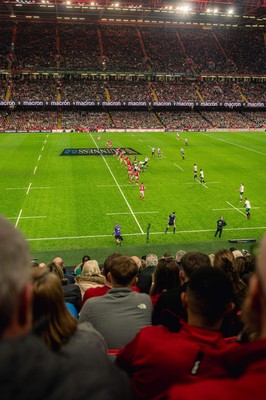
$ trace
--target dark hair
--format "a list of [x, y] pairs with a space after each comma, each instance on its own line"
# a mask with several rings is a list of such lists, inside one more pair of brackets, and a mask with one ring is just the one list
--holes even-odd
[[121, 257], [123, 255], [120, 253], [114, 253], [110, 255], [105, 259], [103, 266], [102, 273], [106, 278], [110, 271], [110, 267], [112, 262], [115, 258]]
[[184, 272], [187, 278], [190, 278], [191, 275], [196, 269], [204, 267], [211, 267], [211, 264], [210, 259], [208, 255], [200, 252], [189, 252], [185, 254], [184, 254], [179, 264], [181, 268]]
[[228, 305], [233, 301], [233, 285], [228, 277], [221, 269], [210, 267], [203, 267], [194, 271], [189, 279], [187, 287], [188, 303], [191, 310], [194, 314], [197, 314], [204, 318], [207, 323], [214, 323], [220, 320], [226, 312]]
[[157, 266], [155, 268], [153, 276], [153, 283], [150, 291], [150, 295], [154, 296], [158, 293], [162, 293], [165, 290], [172, 289], [180, 286], [179, 268], [175, 260], [165, 258], [161, 258], [158, 262]]
[[122, 286], [126, 286], [138, 275], [139, 271], [138, 267], [134, 260], [131, 257], [122, 255], [122, 256], [114, 258], [111, 263], [110, 268], [110, 272], [112, 277], [115, 281], [118, 284]]

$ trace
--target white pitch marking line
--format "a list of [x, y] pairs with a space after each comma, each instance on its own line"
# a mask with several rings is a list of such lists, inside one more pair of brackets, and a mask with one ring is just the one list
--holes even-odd
[[22, 211], [24, 210], [21, 209], [18, 216], [16, 221], [15, 226], [17, 228], [19, 221], [21, 217]]
[[[229, 211], [227, 210], [231, 211], [235, 211], [234, 210], [233, 208], [219, 208], [217, 209], [211, 209], [214, 211]], [[260, 207], [252, 207], [252, 209], [260, 209]]]
[[216, 139], [234, 146], [245, 149], [246, 150], [250, 150], [248, 151], [254, 152], [261, 155], [266, 156], [266, 154], [250, 148], [240, 145], [233, 143], [230, 142], [217, 137], [206, 134], [202, 134], [205, 136]]
[[198, 183], [206, 188], [209, 188], [205, 185], [207, 184], [202, 183], [197, 179], [194, 180], [198, 182]]
[[[104, 238], [109, 237], [110, 239], [111, 234], [107, 234], [103, 235], [99, 235], [81, 236], [72, 236], [41, 238], [30, 238], [26, 240], [33, 241], [41, 241], [60, 240], [67, 240], [67, 239], [71, 240], [76, 239], [81, 240], [79, 239], [100, 238]], [[254, 227], [232, 228], [224, 228], [225, 231], [232, 231], [257, 230], [266, 229], [266, 226], [262, 226], [260, 227]], [[178, 233], [197, 233], [208, 232], [212, 232], [215, 230], [213, 229], [207, 229], [205, 230], [198, 230], [176, 231], [176, 235], [178, 235]], [[141, 236], [145, 233], [137, 233], [127, 234], [123, 233], [123, 236]], [[160, 235], [165, 234], [165, 232], [150, 232], [150, 235]], [[169, 235], [174, 235], [171, 233], [169, 233]]]
[[[20, 217], [20, 219], [36, 219], [47, 218], [47, 216], [27, 216], [23, 217]], [[12, 220], [17, 219], [17, 217], [16, 217], [12, 217], [7, 219]]]
[[44, 146], [43, 146], [41, 151], [45, 150], [44, 149]]
[[34, 176], [36, 173], [37, 167], [36, 165], [33, 173]]
[[31, 181], [27, 189], [26, 195], [28, 195], [32, 184]]
[[143, 142], [143, 140], [139, 139], [137, 139], [141, 142]]
[[41, 158], [41, 155], [39, 155], [38, 160], [39, 162]]
[[47, 140], [45, 140], [44, 142], [46, 145], [47, 141]]
[[176, 164], [174, 164], [176, 167], [183, 171], [184, 171], [181, 167]]
[[[189, 185], [193, 185], [196, 183], [192, 182], [185, 182], [183, 184]], [[220, 182], [208, 182], [208, 186], [210, 184], [220, 184]], [[197, 182], [201, 183], [198, 181], [197, 181]], [[194, 179], [193, 181], [195, 181]]]
[[227, 201], [225, 202], [228, 204], [234, 209], [246, 217], [246, 214], [241, 211], [236, 207], [229, 202]]
[[6, 188], [6, 190], [26, 190], [27, 188], [28, 187], [25, 187], [21, 188]]
[[46, 137], [47, 139], [49, 136], [49, 134], [47, 134]]
[[[115, 182], [117, 186], [129, 209], [139, 228], [141, 233], [144, 234], [144, 232], [132, 209], [122, 190], [115, 177], [104, 156], [102, 154], [101, 156], [109, 171]], [[90, 132], [90, 136], [96, 147], [98, 148], [98, 146]]]
[[[97, 187], [115, 187], [118, 185], [112, 184], [108, 185], [97, 185]], [[134, 187], [134, 185], [128, 184], [124, 184], [120, 185], [120, 187], [124, 186], [129, 187]]]
[[50, 189], [53, 187], [31, 187], [31, 190], [42, 189]]
[[[149, 211], [145, 212], [135, 212], [135, 214], [156, 214], [154, 213], [158, 214], [160, 212], [156, 211]], [[123, 212], [119, 213], [106, 213], [106, 215], [129, 215], [132, 213], [126, 212]]]

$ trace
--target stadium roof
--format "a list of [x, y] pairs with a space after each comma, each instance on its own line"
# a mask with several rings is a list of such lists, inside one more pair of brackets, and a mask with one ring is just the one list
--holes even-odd
[[266, 0], [187, 0], [186, 2], [178, 0], [150, 0], [126, 1], [100, 0], [96, 1], [80, 0], [0, 0], [0, 19], [60, 21], [72, 22], [105, 23], [175, 24], [197, 24], [202, 23], [203, 25], [246, 26], [256, 26], [261, 27], [266, 26]]

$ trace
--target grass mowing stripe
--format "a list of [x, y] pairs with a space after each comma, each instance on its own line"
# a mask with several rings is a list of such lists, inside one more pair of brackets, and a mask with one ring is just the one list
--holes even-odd
[[[116, 179], [104, 156], [102, 154], [101, 156], [102, 158], [109, 171], [119, 190], [127, 205], [133, 217], [139, 228], [141, 233], [144, 234], [144, 232], [141, 226], [132, 209], [121, 188]], [[96, 147], [98, 148], [98, 146], [90, 132], [90, 136]]]

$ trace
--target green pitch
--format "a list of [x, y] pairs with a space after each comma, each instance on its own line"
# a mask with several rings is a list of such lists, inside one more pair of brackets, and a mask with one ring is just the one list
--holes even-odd
[[[264, 164], [266, 159], [266, 136], [265, 132], [217, 133], [181, 133], [179, 142], [174, 133], [104, 133], [98, 142], [98, 133], [40, 134], [0, 134], [1, 152], [0, 166], [1, 174], [1, 193], [0, 212], [14, 223], [28, 238], [33, 256], [46, 263], [53, 257], [59, 255], [65, 258], [68, 264], [76, 264], [85, 253], [102, 262], [107, 254], [117, 251], [112, 233], [115, 222], [121, 224], [124, 241], [120, 253], [143, 255], [155, 250], [159, 256], [168, 250], [174, 254], [178, 249], [201, 250], [210, 253], [221, 247], [230, 247], [229, 239], [261, 238], [266, 229], [265, 199], [266, 193]], [[138, 160], [143, 161], [147, 155], [150, 159], [148, 169], [140, 175], [140, 181], [146, 186], [145, 201], [140, 200], [138, 186], [129, 182], [126, 170], [114, 156], [59, 156], [65, 148], [89, 148], [104, 147], [108, 137], [113, 141], [113, 147], [129, 147], [139, 152]], [[245, 194], [251, 202], [251, 219], [246, 221], [245, 212], [237, 191], [242, 181], [245, 186]], [[222, 214], [227, 222], [222, 239], [214, 238], [216, 221]], [[175, 210], [177, 218], [177, 231], [174, 235], [171, 229], [164, 235], [168, 216]], [[193, 179], [193, 163], [204, 170], [206, 186]], [[161, 147], [162, 158], [151, 158], [151, 147]], [[185, 151], [185, 160], [179, 154], [182, 146]], [[149, 223], [150, 232], [148, 244], [146, 234]], [[184, 138], [188, 138], [189, 145], [185, 147]], [[248, 248], [245, 244], [240, 244], [237, 248]]]

